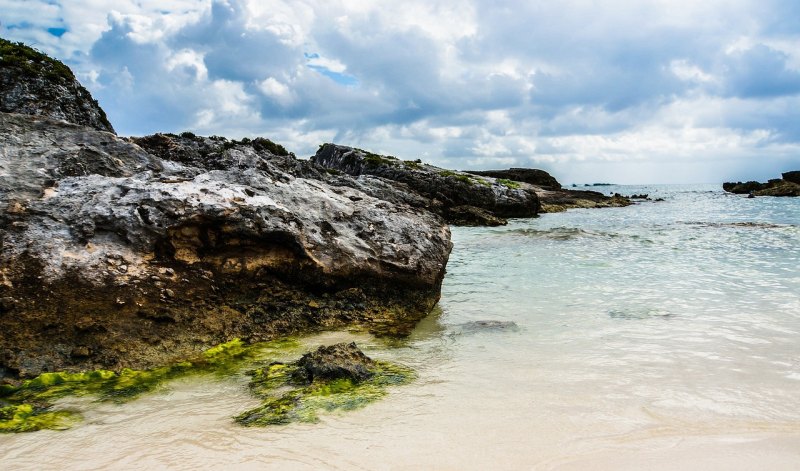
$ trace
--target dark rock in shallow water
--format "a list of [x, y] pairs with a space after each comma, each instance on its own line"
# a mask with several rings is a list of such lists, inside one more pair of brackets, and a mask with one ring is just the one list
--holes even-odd
[[[487, 212], [494, 218], [523, 217], [535, 216], [540, 208], [537, 194], [530, 188], [522, 188], [517, 185], [504, 183], [492, 178], [485, 178], [423, 164], [418, 161], [403, 161], [393, 157], [374, 154], [358, 149], [332, 144], [324, 144], [312, 158], [313, 162], [327, 168], [334, 169], [354, 176], [371, 175], [402, 184], [422, 197], [426, 208], [441, 214], [450, 222], [455, 224], [464, 221], [463, 214], [476, 212], [462, 208], [456, 211], [452, 208], [471, 206]], [[477, 225], [482, 218], [470, 217], [470, 224]], [[494, 224], [495, 218], [484, 219]]]
[[599, 192], [584, 190], [542, 190], [537, 191], [542, 205], [542, 212], [549, 213], [560, 212], [575, 208], [592, 208], [623, 207], [633, 204], [629, 198], [619, 195], [607, 196]]
[[78, 82], [69, 68], [64, 64], [20, 43], [12, 43], [0, 37], [0, 112], [45, 116], [96, 129], [113, 133], [114, 131], [104, 112], [86, 89]]
[[783, 172], [783, 179], [772, 179], [765, 183], [761, 183], [756, 181], [740, 182], [729, 182], [723, 183], [723, 190], [727, 192], [738, 194], [748, 194], [749, 197], [762, 196], [772, 196], [785, 197], [800, 196], [800, 171]]
[[463, 206], [449, 207], [444, 209], [444, 217], [452, 224], [462, 226], [499, 226], [507, 224], [506, 220], [496, 217], [486, 210], [474, 206], [464, 205]]
[[365, 381], [372, 376], [371, 368], [375, 367], [375, 362], [364, 354], [355, 343], [340, 343], [330, 346], [321, 346], [315, 351], [304, 355], [296, 364], [299, 368], [293, 374], [294, 379], [304, 383], [310, 383], [316, 380], [324, 380], [349, 379], [355, 382]]

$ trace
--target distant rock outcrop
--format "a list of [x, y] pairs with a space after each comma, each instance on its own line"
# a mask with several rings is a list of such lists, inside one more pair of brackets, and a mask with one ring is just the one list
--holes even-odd
[[468, 173], [481, 176], [486, 176], [501, 179], [506, 179], [531, 184], [549, 190], [558, 190], [563, 187], [554, 177], [544, 170], [527, 168], [512, 168], [504, 170], [466, 171]]
[[404, 161], [394, 157], [375, 154], [359, 149], [333, 144], [323, 144], [312, 158], [313, 162], [326, 168], [333, 169], [355, 176], [371, 175], [400, 184], [421, 196], [420, 203], [430, 210], [442, 215], [452, 224], [477, 225], [491, 225], [504, 224], [503, 218], [535, 216], [539, 212], [540, 205], [535, 191], [531, 188], [509, 180], [481, 177], [464, 172], [452, 171], [410, 160]]
[[782, 174], [783, 179], [772, 179], [765, 183], [761, 183], [756, 181], [740, 182], [729, 182], [723, 183], [723, 190], [727, 192], [738, 194], [748, 194], [754, 196], [772, 196], [787, 197], [800, 196], [800, 171], [790, 171]]
[[58, 60], [49, 57], [21, 43], [13, 43], [0, 37], [0, 112], [25, 114], [48, 117], [113, 133], [114, 131], [104, 112], [86, 89], [78, 82], [69, 68]]

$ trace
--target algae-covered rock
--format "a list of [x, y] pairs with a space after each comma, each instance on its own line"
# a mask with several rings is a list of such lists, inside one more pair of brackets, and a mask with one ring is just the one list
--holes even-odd
[[[87, 396], [106, 402], [124, 403], [166, 386], [169, 381], [186, 376], [204, 374], [229, 375], [236, 374], [267, 358], [282, 357], [297, 350], [298, 343], [288, 340], [247, 345], [237, 339], [212, 348], [195, 358], [147, 370], [126, 369], [119, 372], [101, 370], [76, 373], [60, 372], [46, 373], [15, 386], [0, 384], [0, 433], [30, 432], [45, 429], [62, 430], [81, 422], [80, 410], [59, 408], [57, 400], [68, 396]], [[360, 408], [385, 396], [389, 386], [404, 384], [414, 379], [414, 373], [406, 367], [370, 359], [354, 344], [342, 343], [328, 347], [321, 347], [291, 363], [272, 362], [267, 365], [249, 371], [251, 392], [263, 399], [262, 405], [236, 417], [236, 421], [247, 426], [283, 424], [294, 422], [316, 422], [321, 412]]]
[[315, 351], [305, 354], [297, 363], [298, 370], [294, 375], [295, 379], [310, 383], [316, 380], [326, 380], [347, 379], [358, 382], [368, 379], [372, 374], [370, 370], [376, 365], [373, 360], [368, 357], [353, 343], [347, 344], [341, 343], [327, 347], [321, 347]]
[[58, 399], [70, 396], [90, 396], [105, 402], [124, 403], [163, 387], [169, 381], [190, 375], [207, 374], [228, 375], [234, 373], [257, 357], [266, 354], [294, 350], [298, 344], [290, 339], [246, 346], [239, 338], [211, 348], [194, 358], [145, 370], [124, 369], [118, 372], [103, 370], [98, 370], [73, 373], [60, 371], [45, 373], [16, 385], [0, 385], [0, 433], [28, 432], [44, 429], [67, 429], [82, 419], [79, 412], [67, 409], [60, 409], [53, 404]]
[[288, 364], [275, 363], [251, 372], [251, 390], [264, 401], [261, 406], [238, 415], [234, 420], [245, 426], [283, 425], [295, 422], [318, 422], [320, 412], [343, 411], [358, 409], [385, 396], [388, 387], [407, 383], [415, 377], [414, 372], [403, 366], [373, 360], [362, 353], [354, 343], [346, 344], [342, 343], [328, 347], [321, 347], [316, 351], [305, 355], [298, 361]]

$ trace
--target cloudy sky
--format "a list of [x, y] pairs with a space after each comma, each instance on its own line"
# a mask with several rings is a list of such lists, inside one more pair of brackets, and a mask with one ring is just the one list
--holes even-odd
[[98, 99], [121, 136], [184, 131], [233, 137], [265, 135], [304, 157], [313, 154], [320, 142], [335, 142], [457, 169], [506, 168], [512, 166], [544, 168], [564, 182], [672, 183], [774, 178], [781, 171], [800, 168], [800, 3], [795, 0], [532, 0], [524, 1], [480, 0], [0, 0], [0, 36], [30, 44], [66, 62]]

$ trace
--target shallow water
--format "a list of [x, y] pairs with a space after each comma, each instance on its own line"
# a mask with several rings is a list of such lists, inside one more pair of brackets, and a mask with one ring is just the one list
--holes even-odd
[[87, 419], [73, 430], [0, 436], [0, 469], [130, 469], [134, 468], [317, 469], [786, 469], [800, 469], [800, 276], [800, 199], [746, 198], [725, 194], [712, 187], [605, 187], [601, 190], [666, 198], [665, 202], [644, 202], [633, 207], [574, 211], [515, 221], [503, 228], [453, 228], [454, 247], [439, 307], [406, 341], [390, 343], [361, 334], [329, 333], [303, 340], [307, 347], [353, 339], [375, 358], [397, 361], [417, 369], [420, 378], [413, 384], [392, 389], [387, 399], [352, 413], [325, 415], [320, 423], [263, 428], [241, 428], [230, 417], [259, 403], [247, 393], [245, 376], [184, 378], [126, 405], [100, 404], [74, 399]]

